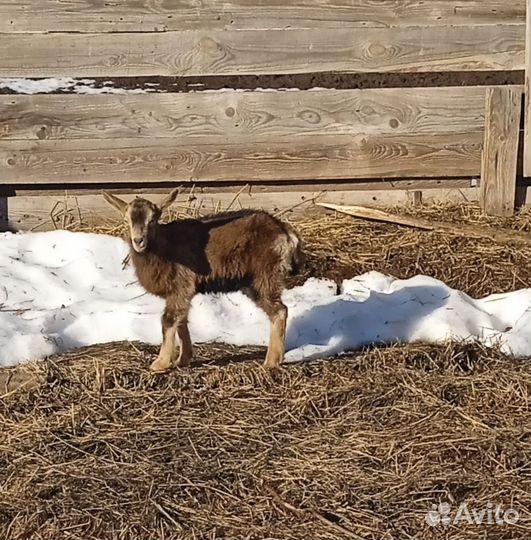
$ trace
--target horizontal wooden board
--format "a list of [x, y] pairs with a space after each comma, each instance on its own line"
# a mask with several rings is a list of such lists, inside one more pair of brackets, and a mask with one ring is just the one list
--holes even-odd
[[[202, 193], [197, 193], [194, 201], [188, 202], [185, 195], [179, 197], [173, 208], [178, 211], [209, 213], [221, 209], [260, 208], [273, 212], [285, 212], [284, 217], [295, 217], [313, 212], [324, 213], [323, 209], [315, 206], [312, 202], [317, 195], [319, 201], [337, 204], [384, 206], [412, 203], [414, 191], [399, 189], [391, 191], [385, 190], [336, 190], [320, 195], [318, 191], [311, 193], [294, 190], [283, 192], [238, 193], [238, 189], [232, 188], [232, 191]], [[21, 230], [50, 230], [56, 228], [68, 228], [80, 223], [101, 223], [107, 220], [118, 220], [117, 212], [107, 204], [100, 194], [86, 194], [75, 196], [58, 193], [53, 194], [30, 196], [26, 195], [4, 198], [6, 211], [0, 213], [0, 227], [8, 221], [14, 227]], [[478, 199], [478, 189], [469, 187], [462, 180], [460, 186], [456, 188], [455, 181], [449, 181], [440, 188], [423, 190], [423, 202], [472, 202]], [[143, 196], [155, 202], [160, 202], [162, 194], [146, 192]], [[121, 193], [120, 196], [127, 200], [134, 198], [134, 194]]]
[[483, 135], [480, 131], [467, 133], [403, 135], [399, 137], [395, 135], [319, 136], [298, 136], [289, 141], [283, 140], [262, 142], [256, 141], [233, 143], [193, 144], [172, 139], [147, 140], [143, 139], [43, 141], [3, 141], [0, 147], [0, 177], [3, 184], [52, 183], [125, 182], [204, 181], [239, 181], [318, 180], [360, 178], [439, 176], [461, 176], [479, 173]]
[[389, 133], [398, 135], [416, 133], [447, 133], [483, 130], [485, 107], [485, 87], [456, 87], [452, 88], [400, 88], [386, 89], [249, 92], [208, 92], [173, 94], [121, 95], [0, 95], [0, 139], [11, 140], [109, 139], [124, 138], [175, 138], [196, 142], [218, 142], [255, 139], [289, 139], [297, 135], [345, 135]]
[[217, 0], [137, 0], [115, 0], [111, 2], [99, 0], [78, 0], [67, 2], [56, 0], [4, 0], [0, 5], [0, 32], [64, 32], [68, 31], [83, 32], [165, 31], [187, 29], [227, 29], [296, 28], [373, 26], [450, 25], [468, 24], [472, 21], [477, 24], [497, 24], [503, 22], [517, 22], [525, 19], [525, 0], [394, 0], [295, 0], [288, 2], [281, 0], [229, 0], [221, 2]]
[[304, 73], [336, 71], [341, 72], [411, 72], [489, 70], [524, 70], [525, 38], [525, 21], [519, 24], [509, 24], [469, 26], [317, 29], [299, 30], [182, 31], [151, 33], [80, 34], [0, 34], [0, 76], [11, 77], [97, 76], [102, 77], [137, 76], [189, 76]]

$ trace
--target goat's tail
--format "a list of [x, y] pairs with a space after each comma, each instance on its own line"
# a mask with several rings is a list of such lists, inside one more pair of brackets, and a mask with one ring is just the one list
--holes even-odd
[[292, 276], [296, 275], [301, 272], [303, 266], [306, 260], [306, 256], [303, 250], [301, 240], [293, 227], [285, 222], [286, 230], [290, 255], [290, 259], [289, 264], [290, 268], [289, 275]]

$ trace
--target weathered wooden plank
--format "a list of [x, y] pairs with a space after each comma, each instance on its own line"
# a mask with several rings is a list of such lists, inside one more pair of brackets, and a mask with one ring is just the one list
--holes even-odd
[[145, 138], [176, 137], [195, 142], [208, 142], [254, 138], [268, 139], [289, 138], [299, 134], [340, 135], [391, 133], [398, 135], [410, 133], [447, 133], [469, 131], [483, 131], [485, 87], [452, 87], [446, 88], [395, 88], [385, 89], [253, 92], [208, 92], [173, 94], [131, 95], [0, 95], [0, 139], [11, 140], [23, 139], [30, 140]]
[[521, 103], [521, 93], [511, 88], [495, 87], [487, 90], [486, 103], [485, 137], [482, 160], [482, 170], [480, 200], [482, 208], [486, 213], [496, 215], [511, 215], [514, 211], [515, 203], [518, 145]]
[[256, 140], [241, 143], [219, 142], [211, 144], [195, 144], [172, 139], [144, 140], [140, 139], [45, 141], [3, 141], [0, 147], [0, 177], [4, 184], [55, 183], [188, 181], [307, 180], [347, 179], [352, 178], [463, 176], [477, 174], [480, 167], [480, 154], [483, 136], [481, 132], [424, 135], [369, 135], [317, 137], [311, 136], [300, 136], [291, 139], [261, 142]]
[[[0, 227], [7, 222], [7, 216], [12, 227], [22, 230], [49, 230], [55, 228], [69, 228], [80, 223], [102, 224], [107, 220], [117, 221], [116, 212], [105, 202], [101, 194], [86, 194], [75, 196], [56, 193], [36, 196], [21, 195], [6, 198], [8, 213], [4, 214], [0, 213]], [[232, 187], [232, 191], [202, 193], [196, 192], [196, 198], [193, 202], [186, 201], [186, 195], [179, 197], [174, 209], [178, 211], [191, 213], [196, 212], [207, 213], [226, 208], [237, 209], [241, 207], [248, 208], [260, 208], [274, 212], [289, 210], [288, 216], [298, 216], [317, 210], [310, 200], [319, 194], [318, 189], [313, 193], [294, 190], [282, 192], [263, 191], [256, 193], [243, 192], [235, 198], [239, 190]], [[359, 204], [375, 206], [384, 206], [406, 204], [411, 202], [413, 192], [401, 189], [391, 191], [378, 189], [366, 191], [344, 189], [327, 192], [319, 196], [319, 201], [340, 204]], [[425, 202], [472, 202], [478, 199], [478, 188], [463, 187], [455, 189], [444, 184], [445, 187], [423, 191]], [[156, 193], [146, 192], [143, 196], [158, 203], [163, 196], [160, 192]], [[136, 195], [122, 192], [119, 196], [128, 201]]]
[[524, 70], [525, 40], [525, 21], [519, 24], [442, 27], [351, 28], [294, 30], [185, 31], [150, 33], [80, 34], [0, 34], [0, 76], [12, 77], [95, 76], [181, 76], [253, 74], [280, 74], [337, 71], [344, 72], [416, 72], [470, 70]]
[[378, 0], [296, 0], [288, 2], [281, 0], [230, 0], [221, 2], [217, 0], [157, 0], [115, 0], [111, 2], [103, 0], [77, 0], [69, 2], [62, 0], [2, 0], [0, 4], [0, 32], [83, 32], [166, 31], [186, 29], [250, 29], [338, 27], [348, 26], [352, 27], [377, 26], [386, 27], [420, 25], [427, 26], [468, 24], [472, 21], [477, 24], [494, 24], [523, 21], [525, 17], [525, 0], [453, 0]]
[[526, 58], [525, 62], [526, 66], [525, 91], [525, 117], [524, 150], [524, 164], [523, 168], [525, 177], [531, 177], [531, 0], [527, 0], [526, 23], [527, 30], [526, 35]]

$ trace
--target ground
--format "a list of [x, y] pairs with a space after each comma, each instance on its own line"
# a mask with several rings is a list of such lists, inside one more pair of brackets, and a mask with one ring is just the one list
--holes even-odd
[[[430, 346], [421, 344], [357, 351], [340, 358], [285, 367], [270, 375], [259, 366], [264, 350], [216, 345], [199, 345], [195, 366], [160, 376], [149, 375], [147, 368], [157, 349], [137, 343], [119, 343], [88, 348], [2, 372], [0, 459], [0, 537], [11, 538], [397, 538], [525, 538], [531, 524], [530, 400], [531, 371], [528, 359], [515, 359], [475, 345]], [[476, 240], [329, 215], [297, 223], [310, 255], [305, 274], [292, 282], [297, 284], [311, 274], [341, 280], [373, 269], [403, 278], [425, 272], [475, 297], [529, 286], [530, 248], [496, 243], [489, 239]], [[470, 222], [530, 232], [530, 212], [505, 220], [483, 218], [472, 206], [405, 209], [431, 219]], [[448, 517], [454, 519], [463, 501], [471, 513], [484, 511], [482, 524], [471, 521], [433, 525], [433, 504], [450, 503]], [[492, 515], [497, 505], [518, 512], [517, 524], [495, 523]]]

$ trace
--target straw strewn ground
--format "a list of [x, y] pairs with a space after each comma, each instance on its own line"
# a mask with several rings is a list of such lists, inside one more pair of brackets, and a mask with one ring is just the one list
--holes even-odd
[[[378, 349], [356, 356], [302, 366], [290, 366], [270, 377], [255, 361], [239, 362], [260, 356], [256, 350], [202, 347], [199, 353], [206, 365], [155, 378], [145, 369], [156, 350], [136, 344], [115, 344], [73, 353], [28, 367], [34, 378], [34, 389], [20, 390], [4, 398], [0, 412], [3, 424], [1, 451], [0, 537], [7, 538], [303, 538], [525, 538], [531, 524], [529, 397], [531, 382], [528, 361], [517, 361], [477, 347], [440, 347], [418, 346]], [[518, 510], [521, 520], [514, 526], [478, 525], [429, 527], [423, 519], [433, 504], [446, 500], [455, 507], [465, 499], [471, 508], [482, 510], [490, 503]]]
[[[373, 269], [402, 278], [407, 278], [421, 273], [440, 279], [452, 287], [457, 288], [476, 298], [497, 292], [503, 292], [531, 286], [531, 250], [529, 245], [515, 245], [499, 244], [488, 238], [481, 240], [409, 228], [390, 224], [371, 222], [346, 216], [330, 215], [319, 220], [311, 219], [301, 221], [298, 226], [311, 254], [305, 277], [309, 275], [331, 277], [339, 281], [344, 278], [350, 278]], [[477, 207], [470, 205], [453, 206], [440, 205], [417, 208], [413, 207], [400, 208], [400, 212], [433, 220], [457, 223], [472, 223], [489, 227], [499, 227], [531, 233], [531, 211], [526, 207], [515, 218], [489, 218], [481, 215]]]
[[[438, 347], [421, 344], [373, 349], [326, 361], [288, 366], [271, 375], [260, 368], [264, 350], [213, 344], [199, 346], [195, 366], [160, 376], [149, 375], [147, 368], [157, 349], [138, 343], [118, 343], [92, 347], [0, 373], [0, 486], [0, 538], [122, 538], [374, 538], [525, 538], [531, 526], [531, 451], [530, 407], [531, 373], [529, 359], [517, 360], [477, 346], [452, 344]], [[332, 216], [302, 220], [298, 225], [310, 253], [308, 273], [340, 279], [373, 269], [404, 277], [424, 272], [476, 296], [530, 285], [531, 254], [529, 249]], [[497, 504], [520, 513], [516, 525], [474, 524], [428, 526], [424, 518], [434, 503], [449, 502], [454, 512], [462, 501], [477, 512]], [[436, 220], [471, 221], [529, 231], [531, 220], [528, 212], [506, 221], [483, 219], [473, 207], [412, 209]]]

